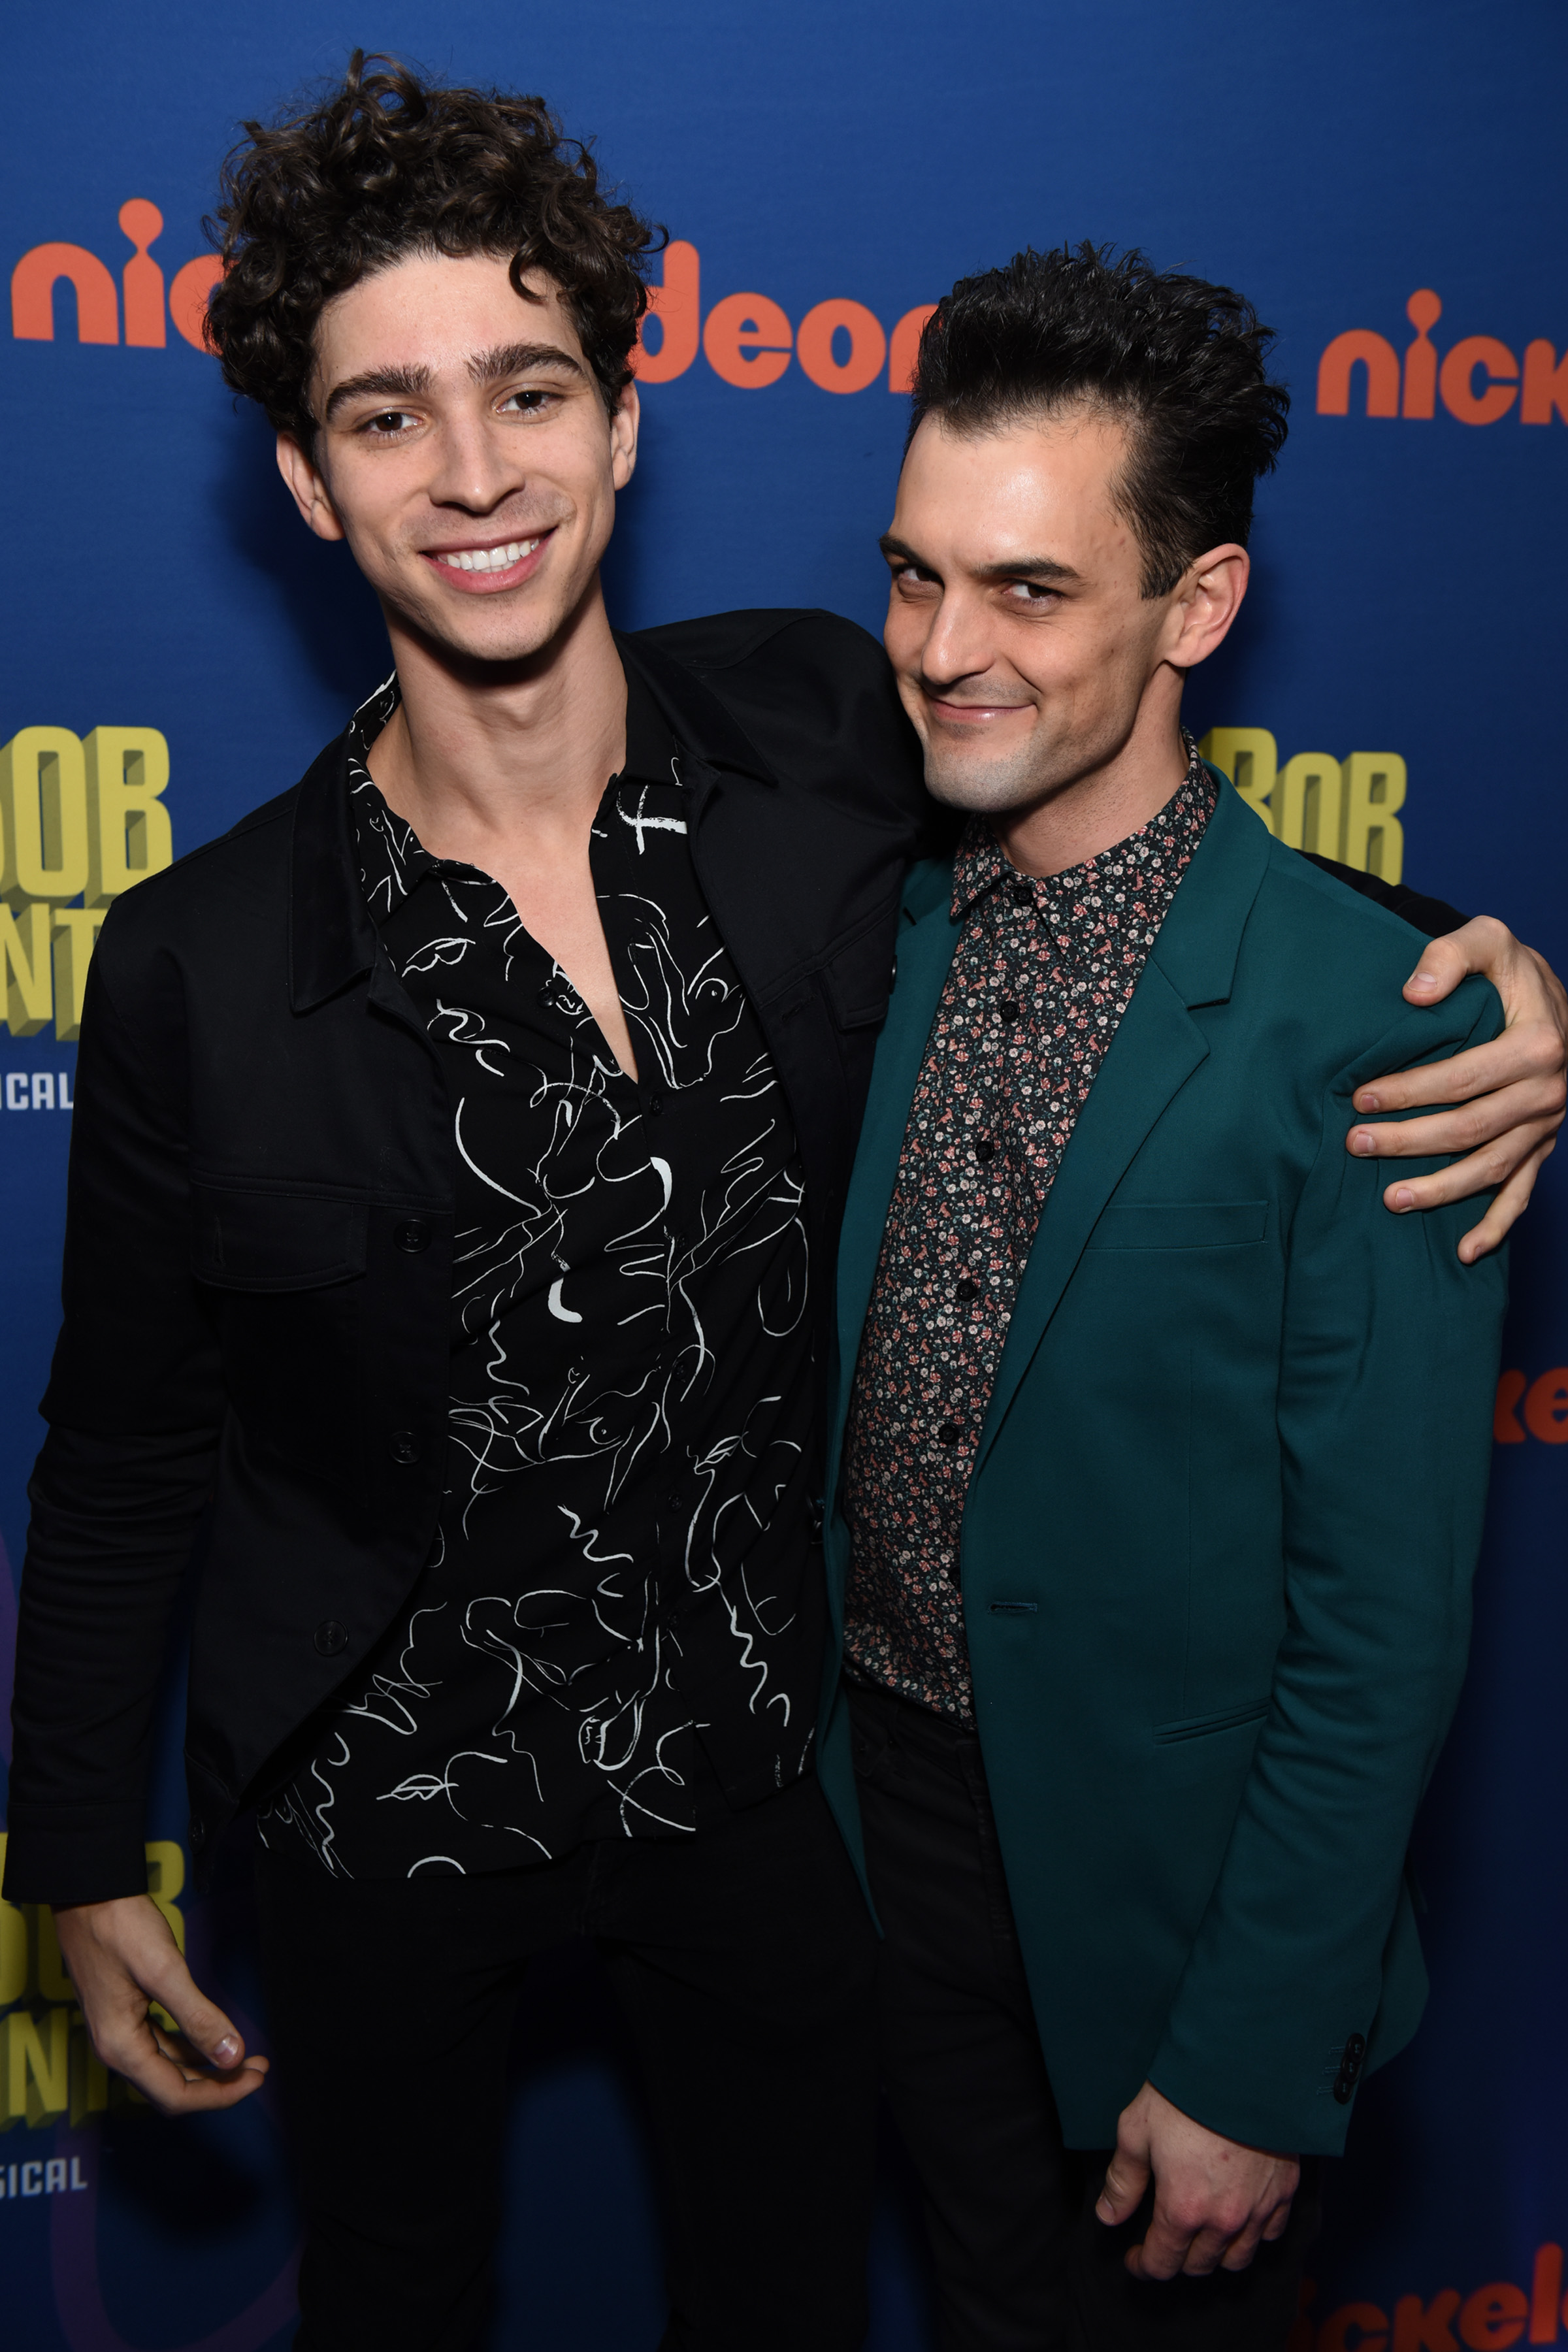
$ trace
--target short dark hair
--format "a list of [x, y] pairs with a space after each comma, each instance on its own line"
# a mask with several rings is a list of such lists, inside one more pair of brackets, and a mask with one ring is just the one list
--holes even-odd
[[1273, 337], [1244, 298], [1226, 288], [1173, 272], [1157, 273], [1143, 254], [1084, 242], [1075, 248], [1020, 252], [1004, 267], [960, 280], [927, 320], [919, 346], [910, 439], [924, 418], [934, 415], [961, 435], [998, 430], [1031, 416], [1086, 404], [1128, 422], [1131, 446], [1114, 494], [1142, 549], [1144, 597], [1167, 594], [1196, 556], [1223, 542], [1247, 543], [1255, 479], [1272, 469], [1287, 434], [1288, 393], [1266, 373], [1265, 356]]
[[225, 162], [217, 215], [205, 226], [222, 255], [224, 274], [211, 299], [206, 332], [229, 383], [310, 447], [315, 427], [308, 398], [316, 324], [326, 303], [359, 280], [412, 253], [510, 255], [510, 279], [519, 295], [533, 300], [522, 273], [541, 270], [557, 285], [609, 410], [632, 377], [629, 355], [647, 301], [645, 257], [663, 236], [601, 188], [588, 148], [565, 137], [542, 98], [427, 86], [395, 60], [354, 51], [344, 79], [303, 113], [269, 126], [246, 121], [247, 139]]

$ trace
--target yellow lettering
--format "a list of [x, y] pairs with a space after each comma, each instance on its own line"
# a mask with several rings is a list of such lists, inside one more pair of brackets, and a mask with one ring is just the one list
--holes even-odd
[[1314, 852], [1336, 860], [1340, 857], [1342, 824], [1342, 778], [1339, 761], [1327, 753], [1296, 753], [1282, 771], [1275, 796], [1276, 833], [1288, 845]]
[[103, 908], [55, 908], [54, 914], [53, 972], [56, 1033], [58, 1039], [72, 1042], [79, 1036], [88, 968], [106, 911]]
[[60, 727], [37, 726], [22, 729], [0, 751], [0, 818], [4, 837], [4, 856], [0, 875], [0, 893], [14, 903], [26, 899], [70, 900], [84, 889], [89, 871], [87, 791], [83, 747], [72, 731]]
[[1268, 730], [1252, 728], [1212, 728], [1198, 746], [1202, 757], [1229, 777], [1243, 800], [1271, 831], [1275, 827], [1269, 802], [1276, 782], [1278, 761], [1276, 739]]
[[[28, 1985], [28, 1939], [26, 1914], [21, 1908], [0, 1898], [0, 2008], [7, 2007], [21, 1999]], [[3, 1877], [7, 1833], [0, 1831], [0, 1877]]]
[[145, 1848], [150, 1896], [166, 1919], [182, 1953], [185, 1950], [185, 1921], [175, 1901], [185, 1883], [185, 1859], [183, 1848], [174, 1841], [148, 1841]]
[[3, 990], [5, 1024], [14, 1035], [32, 1035], [50, 1019], [53, 1004], [49, 954], [50, 908], [47, 903], [30, 904], [16, 913], [9, 905], [0, 904], [0, 986]]
[[1384, 882], [1398, 883], [1403, 872], [1404, 832], [1394, 814], [1405, 803], [1407, 782], [1405, 762], [1398, 754], [1352, 752], [1344, 763], [1345, 811], [1344, 862], [1359, 869], [1378, 875]]
[[174, 860], [170, 815], [159, 798], [169, 782], [170, 766], [167, 744], [162, 733], [152, 728], [100, 726], [89, 735], [84, 745], [89, 816], [89, 866], [85, 898], [89, 906], [102, 906], [150, 874], [166, 868]]
[[37, 2021], [25, 2010], [12, 2010], [4, 2021], [5, 2090], [5, 2119], [7, 2124], [24, 2120], [34, 2129], [68, 2113], [70, 2102], [69, 2011], [63, 2006], [48, 2009], [43, 2021]]

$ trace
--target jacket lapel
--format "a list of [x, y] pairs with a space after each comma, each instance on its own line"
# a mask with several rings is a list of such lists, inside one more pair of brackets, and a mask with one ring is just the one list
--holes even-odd
[[1104, 1206], [1159, 1118], [1210, 1049], [1188, 1007], [1228, 999], [1243, 931], [1270, 854], [1268, 833], [1223, 778], [1215, 814], [1173, 900], [1150, 959], [1081, 1112], [1041, 1217], [999, 1367], [974, 1466], [976, 1477]]
[[951, 919], [952, 861], [927, 861], [914, 868], [906, 885], [897, 939], [898, 976], [876, 1055], [866, 1115], [847, 1201], [839, 1252], [837, 1297], [837, 1380], [832, 1408], [828, 1495], [833, 1494], [849, 1381], [853, 1376], [916, 1079], [956, 943], [957, 929]]

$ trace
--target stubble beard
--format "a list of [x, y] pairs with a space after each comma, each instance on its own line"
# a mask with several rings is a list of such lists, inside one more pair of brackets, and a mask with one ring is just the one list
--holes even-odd
[[1047, 796], [1054, 782], [1038, 747], [1031, 741], [1005, 752], [991, 752], [981, 759], [957, 751], [934, 735], [925, 747], [925, 783], [932, 797], [945, 804], [984, 815], [1019, 809]]

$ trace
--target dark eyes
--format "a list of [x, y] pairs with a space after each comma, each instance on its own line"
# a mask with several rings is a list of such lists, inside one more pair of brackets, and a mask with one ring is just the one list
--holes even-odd
[[[416, 413], [392, 408], [376, 413], [362, 421], [356, 430], [364, 437], [390, 439], [400, 436], [424, 421]], [[547, 388], [533, 386], [520, 389], [504, 396], [498, 404], [501, 413], [531, 416], [544, 414], [558, 395]]]

